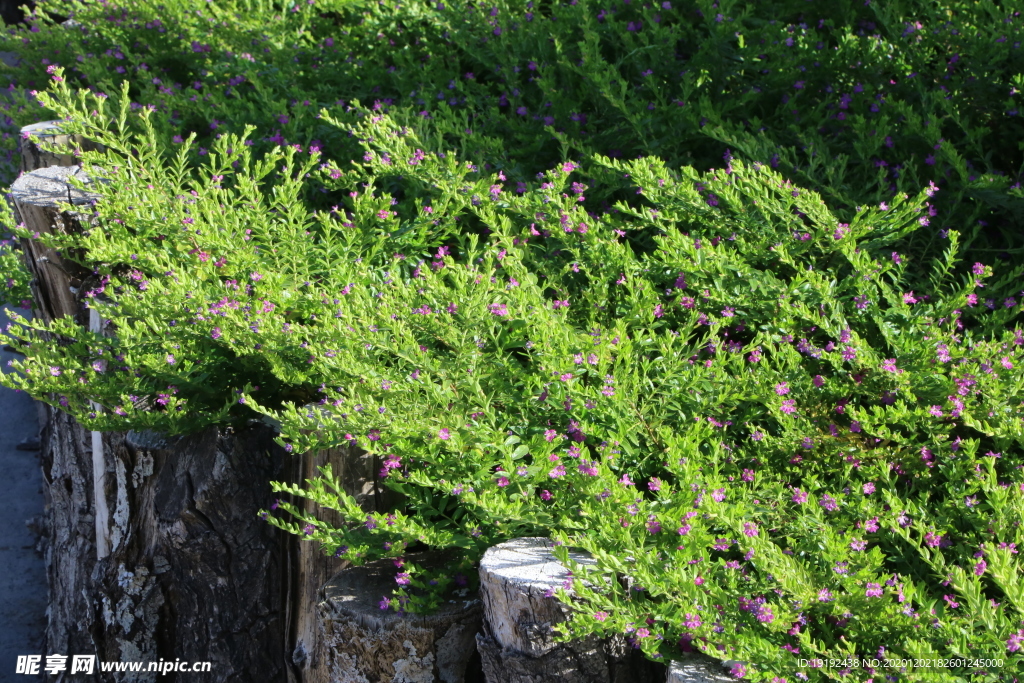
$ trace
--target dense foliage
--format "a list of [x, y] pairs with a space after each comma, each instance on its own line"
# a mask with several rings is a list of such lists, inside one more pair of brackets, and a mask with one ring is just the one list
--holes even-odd
[[[90, 429], [152, 428], [176, 433], [263, 416], [281, 426], [281, 443], [296, 454], [347, 442], [380, 456], [385, 483], [406, 497], [400, 509], [367, 517], [328, 472], [304, 487], [274, 486], [340, 512], [348, 524], [336, 529], [282, 501], [268, 506], [266, 520], [358, 563], [426, 546], [463, 548], [462, 576], [432, 575], [405, 563], [382, 609], [431, 610], [451, 580], [473, 581], [472, 565], [488, 546], [514, 536], [543, 535], [591, 552], [600, 561], [589, 581], [578, 565], [569, 634], [624, 632], [651, 657], [669, 659], [692, 648], [744, 664], [734, 671], [750, 680], [1002, 680], [1024, 661], [1024, 588], [1016, 546], [1024, 544], [1022, 244], [1021, 132], [1015, 97], [1023, 85], [1017, 12], [971, 3], [572, 3], [427, 4], [179, 2], [165, 4], [41, 2], [39, 21], [4, 38], [25, 60], [12, 74], [11, 126], [54, 118], [109, 149], [82, 156], [88, 174], [105, 178], [88, 233], [52, 239], [60, 249], [82, 248], [96, 276], [88, 299], [117, 332], [108, 339], [63, 320], [50, 327], [70, 343], [44, 345], [28, 320], [10, 327], [28, 357], [2, 381], [60, 406]], [[12, 303], [27, 296], [27, 275], [13, 250], [0, 256]], [[884, 664], [871, 667], [800, 666], [817, 658], [874, 657]], [[928, 659], [979, 659], [941, 670]], [[18, 237], [31, 237], [7, 210], [4, 221]], [[16, 87], [44, 88], [36, 104]], [[80, 22], [63, 28], [47, 12]]]

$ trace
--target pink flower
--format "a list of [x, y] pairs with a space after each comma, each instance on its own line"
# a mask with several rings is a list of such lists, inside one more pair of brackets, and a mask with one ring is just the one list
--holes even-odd
[[443, 428], [439, 432], [438, 436], [442, 440], [450, 440], [450, 433], [448, 428]]
[[913, 291], [903, 294], [903, 299], [904, 303], [909, 304], [914, 304], [919, 301], [914, 295]]
[[795, 489], [792, 497], [792, 501], [796, 503], [801, 504], [808, 500], [808, 494], [800, 489]]
[[783, 395], [787, 394], [791, 391], [788, 387], [788, 383], [784, 382], [775, 385], [775, 391], [777, 395]]

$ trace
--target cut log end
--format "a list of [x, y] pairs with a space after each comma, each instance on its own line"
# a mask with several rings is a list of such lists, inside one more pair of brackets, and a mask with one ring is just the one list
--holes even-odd
[[[380, 608], [381, 599], [388, 598], [396, 586], [395, 577], [398, 570], [392, 560], [378, 560], [359, 567], [350, 567], [340, 572], [322, 588], [318, 609], [321, 623], [320, 639], [332, 681], [364, 680], [463, 683], [467, 668], [475, 650], [475, 636], [480, 631], [483, 615], [481, 603], [465, 589], [446, 595], [445, 601], [435, 613], [427, 615], [403, 614]], [[406, 560], [428, 569], [440, 569], [452, 563], [452, 551], [430, 551], [405, 555]]]
[[[592, 636], [563, 643], [554, 642], [553, 626], [567, 620], [569, 610], [556, 597], [545, 597], [555, 589], [565, 586], [570, 571], [554, 557], [552, 540], [543, 538], [520, 538], [511, 540], [488, 549], [480, 563], [481, 589], [485, 618], [485, 633], [477, 637], [477, 645], [488, 683], [662, 683], [665, 679], [665, 666], [649, 660], [637, 649], [630, 647], [622, 633], [605, 638]], [[587, 553], [569, 550], [569, 558], [582, 565], [596, 565], [596, 560]]]
[[725, 672], [722, 663], [704, 655], [696, 654], [691, 657], [670, 662], [665, 683], [734, 683], [737, 679]]
[[[481, 595], [490, 629], [497, 642], [503, 647], [537, 656], [544, 654], [556, 646], [546, 638], [539, 638], [538, 627], [549, 627], [566, 620], [568, 614], [557, 599], [547, 596], [551, 591], [564, 586], [569, 577], [569, 571], [555, 557], [552, 551], [554, 544], [550, 539], [529, 537], [510, 540], [488, 549], [480, 562]], [[570, 557], [581, 564], [595, 566], [596, 560], [585, 553], [570, 552]]]
[[55, 208], [62, 202], [77, 206], [85, 205], [99, 199], [99, 194], [84, 192], [67, 184], [68, 178], [74, 176], [87, 185], [92, 181], [82, 170], [79, 165], [72, 166], [51, 166], [35, 170], [21, 175], [11, 186], [11, 199], [18, 205], [31, 205], [39, 207]]

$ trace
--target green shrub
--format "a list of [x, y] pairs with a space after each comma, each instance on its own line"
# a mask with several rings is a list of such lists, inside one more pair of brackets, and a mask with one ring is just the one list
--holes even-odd
[[[1023, 502], [1020, 287], [1024, 267], [993, 265], [985, 249], [1011, 254], [1013, 236], [976, 222], [993, 204], [1012, 217], [1021, 191], [993, 173], [973, 179], [962, 154], [988, 150], [985, 132], [969, 125], [938, 150], [939, 166], [908, 156], [896, 177], [867, 163], [893, 134], [918, 147], [966, 120], [966, 110], [941, 115], [945, 100], [904, 86], [875, 118], [865, 101], [850, 125], [797, 152], [810, 133], [790, 127], [764, 91], [790, 92], [780, 73], [745, 92], [746, 43], [777, 38], [763, 59], [781, 65], [817, 50], [815, 30], [761, 23], [751, 10], [720, 8], [722, 22], [665, 9], [662, 23], [629, 5], [602, 23], [584, 4], [543, 10], [502, 39], [486, 19], [429, 21], [411, 4], [408, 18], [371, 7], [344, 45], [403, 61], [394, 78], [411, 78], [417, 52], [367, 45], [389, 20], [404, 31], [448, 31], [453, 60], [511, 68], [535, 52], [540, 74], [511, 102], [535, 112], [547, 90], [565, 95], [552, 117], [588, 111], [587, 136], [505, 114], [486, 98], [512, 85], [470, 78], [471, 106], [439, 104], [426, 118], [410, 107], [363, 106], [354, 93], [375, 81], [323, 78], [308, 87], [347, 95], [344, 107], [318, 109], [316, 136], [345, 143], [312, 151], [245, 144], [273, 112], [271, 95], [306, 83], [258, 74], [230, 120], [256, 124], [212, 140], [200, 156], [196, 134], [179, 144], [149, 85], [103, 88], [110, 96], [74, 92], [61, 80], [39, 97], [45, 111], [110, 151], [83, 154], [87, 172], [109, 179], [94, 210], [102, 229], [51, 240], [58, 249], [83, 248], [99, 280], [89, 299], [118, 335], [109, 340], [62, 320], [50, 327], [73, 342], [52, 348], [35, 340], [39, 324], [16, 319], [13, 336], [32, 345], [3, 383], [52, 400], [90, 429], [150, 428], [176, 433], [263, 416], [280, 424], [282, 445], [297, 453], [349, 442], [381, 457], [385, 485], [407, 496], [403, 508], [367, 517], [327, 471], [304, 487], [273, 486], [339, 512], [347, 523], [337, 529], [282, 502], [265, 511], [266, 521], [358, 563], [426, 546], [462, 548], [464, 579], [487, 546], [520, 535], [543, 535], [589, 551], [600, 561], [592, 581], [575, 566], [578, 609], [563, 636], [624, 632], [651, 657], [669, 659], [690, 647], [744, 663], [748, 680], [831, 680], [840, 668], [798, 666], [800, 658], [999, 658], [941, 671], [908, 665], [899, 680], [998, 680], [1022, 662], [1024, 596], [1017, 553]], [[900, 15], [873, 8], [892, 41], [923, 40], [889, 60], [877, 41], [832, 31], [838, 55], [796, 94], [809, 97], [807, 120], [829, 122], [838, 64], [857, 57], [880, 79], [891, 69], [924, 68], [941, 41], [917, 29], [899, 37]], [[650, 86], [654, 109], [625, 93], [635, 68], [666, 66], [665, 37], [679, 38], [694, 70], [681, 84], [685, 106], [671, 105], [672, 81]], [[429, 612], [452, 579], [405, 564], [382, 607]], [[963, 25], [997, 35], [1001, 26], [960, 5]], [[862, 21], [864, 9], [833, 3], [832, 27]], [[997, 74], [1008, 45], [999, 43], [973, 66]], [[876, 126], [878, 147], [860, 137], [854, 158], [836, 155], [867, 125]], [[991, 122], [993, 94], [978, 92], [970, 115]], [[898, 669], [850, 667], [849, 681], [894, 675]], [[739, 24], [752, 26], [730, 60], [721, 57]], [[319, 42], [334, 20], [302, 16]], [[613, 140], [638, 160], [622, 161], [601, 152]], [[741, 115], [773, 131], [776, 141], [736, 123]], [[210, 34], [236, 50], [239, 37], [218, 29]], [[970, 76], [958, 76], [962, 99], [974, 93]], [[426, 85], [444, 88], [433, 65]], [[181, 19], [186, 42], [199, 29]], [[943, 9], [913, 6], [934, 20]]]

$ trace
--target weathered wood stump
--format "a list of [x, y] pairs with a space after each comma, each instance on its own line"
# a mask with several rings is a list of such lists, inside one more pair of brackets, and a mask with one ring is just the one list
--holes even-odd
[[[34, 234], [42, 235], [79, 233], [91, 227], [88, 216], [88, 207], [99, 198], [97, 194], [83, 192], [70, 186], [67, 181], [69, 177], [75, 177], [86, 183], [91, 181], [79, 166], [58, 167], [54, 166], [23, 173], [13, 184], [9, 196], [14, 205], [16, 219]], [[83, 307], [79, 292], [84, 281], [93, 273], [78, 263], [84, 254], [71, 252], [66, 257], [53, 248], [44, 245], [36, 238], [20, 240], [26, 266], [33, 277], [32, 284], [34, 317], [48, 323], [65, 316], [71, 316], [81, 325], [88, 326], [88, 313]], [[60, 208], [61, 202], [72, 204], [77, 210], [66, 211]]]
[[[290, 588], [289, 605], [289, 627], [286, 648], [291, 663], [301, 677], [302, 683], [328, 683], [332, 682], [329, 647], [323, 642], [323, 631], [317, 605], [322, 598], [321, 591], [327, 581], [350, 564], [346, 561], [325, 555], [316, 543], [301, 541], [292, 535], [289, 539], [289, 549], [286, 581]], [[293, 458], [286, 481], [300, 483], [316, 477], [320, 468], [328, 464], [346, 492], [353, 496], [363, 510], [381, 512], [395, 509], [403, 498], [400, 494], [385, 488], [377, 477], [382, 465], [379, 457], [345, 446]], [[338, 514], [330, 510], [316, 510], [314, 503], [305, 498], [292, 496], [291, 503], [307, 514], [318, 512], [318, 519], [340, 528], [343, 523]], [[273, 420], [265, 418], [266, 423], [274, 424]]]
[[665, 683], [734, 683], [737, 679], [726, 673], [722, 663], [707, 656], [697, 653], [688, 658], [670, 662]]
[[[21, 127], [21, 171], [24, 173], [52, 166], [60, 166], [65, 167], [80, 164], [74, 153], [74, 149], [101, 151], [105, 149], [103, 145], [86, 139], [81, 135], [71, 135], [62, 132], [60, 127], [61, 121], [44, 121]], [[51, 145], [58, 146], [59, 150], [43, 149]], [[33, 141], [30, 136], [38, 137], [38, 143]]]
[[[60, 132], [60, 121], [43, 121], [22, 127], [22, 133], [18, 138], [20, 173], [24, 174], [51, 166], [75, 166], [78, 162], [74, 154], [75, 148], [85, 151], [90, 150], [101, 152], [104, 147], [100, 143], [85, 139], [82, 135], [70, 135]], [[39, 435], [37, 448], [41, 445], [42, 433], [49, 419], [46, 403], [36, 400], [36, 411], [39, 422]], [[19, 60], [14, 52], [2, 53], [4, 60], [12, 65]], [[51, 144], [66, 147], [66, 152], [46, 151], [43, 147]], [[38, 312], [33, 312], [34, 316], [38, 317]], [[33, 140], [33, 136], [39, 139]]]
[[[665, 666], [648, 660], [639, 650], [631, 647], [622, 634], [601, 640], [595, 636], [562, 644], [552, 642], [553, 626], [567, 620], [570, 611], [556, 598], [544, 596], [548, 591], [563, 586], [569, 577], [568, 570], [558, 562], [551, 550], [554, 542], [544, 538], [518, 538], [487, 549], [480, 563], [481, 596], [485, 615], [484, 632], [477, 636], [477, 645], [487, 683], [661, 683], [665, 678]], [[571, 552], [569, 556], [582, 564], [597, 564], [587, 553]]]
[[[104, 146], [86, 139], [80, 135], [70, 135], [62, 133], [60, 129], [60, 121], [45, 121], [28, 125], [21, 128], [19, 140], [20, 173], [24, 174], [52, 166], [69, 167], [77, 165], [78, 161], [74, 154], [75, 149], [102, 151]], [[49, 417], [49, 411], [46, 404], [37, 400], [36, 405], [39, 424], [39, 437], [36, 442], [41, 445], [42, 434]], [[43, 149], [51, 145], [61, 147], [63, 151]], [[34, 319], [39, 317], [38, 311], [33, 311]], [[21, 249], [25, 249], [23, 240]]]
[[[381, 610], [379, 604], [396, 586], [395, 578], [398, 571], [392, 560], [377, 560], [358, 567], [350, 567], [337, 574], [323, 589], [318, 607], [323, 645], [326, 649], [330, 682], [338, 683], [475, 683], [471, 672], [466, 676], [476, 649], [474, 639], [482, 624], [483, 612], [480, 600], [465, 589], [451, 593], [437, 612], [430, 615], [401, 614], [389, 609]], [[452, 552], [429, 551], [405, 555], [405, 559], [420, 566], [436, 569], [448, 563]]]

